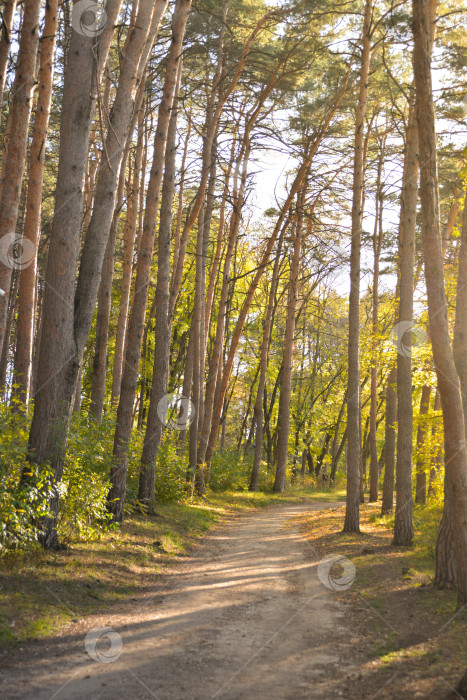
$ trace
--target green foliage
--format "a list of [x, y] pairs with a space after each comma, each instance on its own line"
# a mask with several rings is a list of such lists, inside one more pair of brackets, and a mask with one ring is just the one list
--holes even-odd
[[[34, 523], [48, 513], [48, 498], [50, 494], [48, 483], [50, 472], [43, 470], [39, 471], [27, 462], [27, 420], [21, 412], [12, 410], [0, 403], [0, 431], [2, 438], [0, 444], [0, 552], [15, 549], [24, 549], [32, 545], [37, 540], [37, 529]], [[21, 480], [22, 473], [25, 478]]]
[[185, 497], [187, 489], [186, 474], [186, 469], [182, 459], [177, 452], [178, 442], [178, 433], [169, 430], [165, 430], [158, 454], [156, 470], [155, 489], [155, 494], [156, 502], [165, 503], [180, 501]]
[[107, 414], [100, 424], [88, 416], [86, 411], [73, 418], [69, 438], [67, 455], [62, 482], [63, 496], [60, 510], [58, 531], [62, 540], [78, 539], [87, 540], [97, 539], [102, 531], [110, 527], [111, 519], [106, 507], [106, 500], [110, 484], [108, 478], [110, 470], [115, 423], [113, 414]]
[[[226, 448], [216, 450], [213, 455], [209, 483], [210, 488], [216, 492], [231, 490], [239, 490], [247, 488], [251, 472], [251, 459], [240, 450]], [[263, 475], [264, 468], [260, 471]]]

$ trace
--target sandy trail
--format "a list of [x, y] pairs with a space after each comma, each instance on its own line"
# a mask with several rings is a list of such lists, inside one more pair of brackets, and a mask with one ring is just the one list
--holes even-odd
[[[41, 700], [104, 699], [119, 698], [169, 700], [184, 698], [191, 700], [272, 700], [348, 697], [351, 683], [346, 679], [359, 667], [355, 639], [346, 627], [343, 603], [318, 580], [316, 566], [318, 559], [310, 544], [301, 537], [292, 520], [300, 514], [337, 505], [326, 503], [302, 503], [277, 506], [242, 515], [217, 528], [187, 561], [161, 577], [160, 589], [152, 596], [126, 610], [86, 619], [69, 636], [65, 632], [55, 646], [33, 645], [25, 647], [21, 662], [3, 670], [0, 682], [0, 697]], [[106, 625], [119, 634], [123, 643], [120, 656], [113, 663], [98, 663], [84, 650], [84, 637], [91, 628]], [[105, 645], [97, 647], [111, 656], [118, 646], [105, 650]]]

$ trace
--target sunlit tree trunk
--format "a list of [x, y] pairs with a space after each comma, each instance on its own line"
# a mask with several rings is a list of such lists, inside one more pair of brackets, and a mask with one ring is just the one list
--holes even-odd
[[168, 132], [164, 178], [162, 189], [157, 252], [158, 265], [155, 298], [155, 350], [150, 401], [141, 461], [138, 499], [143, 503], [150, 504], [154, 497], [156, 459], [162, 435], [163, 425], [158, 413], [159, 403], [167, 393], [170, 352], [169, 295], [171, 252], [171, 233], [173, 210], [172, 206], [175, 190], [177, 135], [178, 97], [182, 73], [182, 61], [179, 62], [177, 83]]
[[374, 260], [372, 298], [372, 320], [373, 354], [371, 370], [371, 383], [370, 394], [371, 398], [370, 415], [370, 462], [369, 477], [370, 485], [369, 502], [374, 502], [378, 500], [379, 484], [379, 473], [377, 443], [377, 405], [378, 399], [377, 395], [378, 385], [377, 377], [378, 373], [377, 353], [378, 349], [379, 315], [379, 269], [383, 235], [383, 194], [381, 188], [381, 183], [385, 149], [385, 138], [382, 138], [380, 146], [380, 159], [379, 157], [376, 192], [375, 223], [373, 237], [373, 252]]
[[34, 336], [35, 298], [37, 277], [37, 251], [39, 243], [41, 224], [41, 206], [45, 159], [46, 143], [52, 93], [55, 45], [58, 22], [58, 0], [49, 0], [46, 4], [45, 22], [41, 40], [39, 82], [38, 95], [30, 154], [30, 161], [24, 230], [25, 240], [30, 241], [36, 252], [31, 263], [21, 270], [20, 279], [17, 322], [17, 336], [14, 366], [15, 384], [18, 388], [15, 392], [18, 400], [24, 404], [28, 403]]
[[254, 458], [250, 482], [249, 491], [258, 491], [258, 484], [262, 451], [263, 450], [264, 418], [263, 402], [266, 383], [271, 335], [278, 281], [281, 258], [282, 242], [282, 238], [280, 238], [278, 244], [271, 280], [268, 301], [264, 323], [261, 351], [260, 364], [260, 373], [255, 404], [255, 424], [256, 426]]
[[7, 150], [4, 163], [2, 163], [3, 177], [1, 184], [0, 207], [0, 287], [5, 293], [0, 298], [0, 354], [2, 349], [5, 336], [12, 268], [25, 266], [33, 254], [32, 245], [25, 240], [18, 258], [15, 258], [15, 236], [23, 177], [25, 171], [29, 123], [31, 112], [36, 71], [36, 63], [39, 40], [39, 28], [40, 0], [31, 0], [25, 5], [20, 37], [15, 77], [13, 85], [9, 117], [11, 116]]
[[280, 396], [280, 409], [281, 421], [278, 439], [277, 460], [274, 488], [275, 492], [283, 493], [286, 486], [286, 473], [288, 454], [290, 419], [290, 408], [292, 389], [293, 356], [296, 319], [298, 300], [299, 270], [303, 230], [302, 232], [304, 197], [301, 191], [297, 198], [297, 208], [296, 219], [292, 225], [293, 254], [291, 264], [287, 308], [285, 335], [283, 353], [283, 369]]
[[[422, 216], [422, 236], [428, 299], [429, 324], [434, 360], [444, 419], [445, 439], [445, 507], [452, 508], [454, 531], [455, 556], [458, 578], [458, 606], [466, 605], [467, 601], [467, 457], [465, 437], [465, 428], [461, 389], [451, 346], [444, 279], [443, 260], [439, 220], [439, 198], [435, 122], [431, 74], [430, 8], [424, 0], [413, 0], [414, 68], [416, 91], [416, 110], [420, 149], [420, 189]], [[443, 578], [442, 572], [437, 571], [435, 577], [438, 582]], [[442, 562], [437, 557], [437, 567]]]
[[396, 506], [393, 544], [397, 546], [411, 546], [413, 539], [413, 505], [412, 482], [413, 430], [412, 377], [411, 349], [412, 345], [413, 303], [416, 219], [418, 195], [419, 158], [418, 153], [418, 134], [414, 108], [410, 105], [402, 189], [399, 234], [399, 307], [398, 324], [395, 329], [398, 350], [397, 361], [397, 421]]
[[[39, 464], [52, 463], [56, 485], [62, 476], [71, 406], [79, 368], [76, 352], [74, 325], [74, 306], [76, 278], [80, 248], [85, 176], [91, 127], [96, 101], [96, 94], [106, 62], [109, 48], [122, 0], [109, 0], [106, 5], [107, 22], [103, 31], [98, 37], [86, 37], [76, 31], [72, 31], [65, 75], [61, 115], [59, 160], [55, 198], [55, 206], [47, 268], [34, 412], [29, 439], [30, 459]], [[59, 492], [57, 487], [50, 503], [51, 516], [45, 519], [40, 540], [45, 547], [57, 547], [56, 519], [58, 512]]]
[[2, 15], [2, 25], [0, 43], [0, 109], [3, 104], [3, 94], [5, 85], [8, 63], [11, 44], [11, 33], [13, 25], [13, 21], [16, 4], [16, 0], [4, 0]]
[[344, 528], [344, 532], [359, 532], [359, 477], [361, 457], [360, 424], [360, 371], [359, 348], [361, 249], [362, 207], [362, 195], [364, 187], [364, 129], [368, 92], [369, 71], [371, 58], [371, 37], [370, 33], [373, 4], [371, 0], [366, 0], [363, 23], [362, 58], [360, 73], [360, 83], [355, 125], [353, 198], [352, 213], [350, 272], [349, 323], [347, 405], [347, 487], [346, 510]]
[[427, 478], [425, 468], [425, 460], [423, 450], [428, 434], [428, 430], [426, 420], [429, 412], [431, 392], [431, 386], [423, 385], [419, 413], [419, 423], [417, 431], [417, 451], [416, 476], [416, 490], [415, 501], [419, 504], [426, 504], [427, 492]]
[[177, 0], [172, 19], [172, 40], [166, 66], [166, 75], [159, 107], [151, 171], [146, 200], [143, 228], [140, 238], [136, 276], [133, 299], [128, 325], [124, 367], [123, 368], [113, 452], [114, 462], [111, 472], [111, 487], [108, 498], [109, 506], [115, 521], [122, 521], [126, 483], [128, 448], [131, 435], [133, 415], [133, 406], [136, 392], [148, 295], [156, 225], [165, 158], [168, 131], [177, 80], [178, 66], [180, 61], [187, 20], [191, 7], [191, 0]]
[[122, 283], [115, 339], [115, 346], [111, 397], [112, 405], [117, 404], [120, 391], [122, 369], [132, 280], [134, 252], [137, 228], [140, 188], [144, 191], [144, 184], [145, 168], [143, 168], [143, 158], [144, 140], [143, 136], [144, 122], [144, 106], [138, 113], [138, 134], [132, 181], [128, 182], [127, 209], [127, 214], [124, 231], [123, 240]]
[[385, 438], [385, 469], [384, 473], [381, 515], [392, 513], [393, 509], [394, 487], [395, 456], [396, 436], [397, 406], [397, 392], [396, 388], [397, 378], [397, 367], [394, 365], [391, 369], [388, 378], [386, 392]]

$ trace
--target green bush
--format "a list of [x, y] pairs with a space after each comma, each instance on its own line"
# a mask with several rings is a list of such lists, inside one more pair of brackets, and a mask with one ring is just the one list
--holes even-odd
[[111, 517], [107, 510], [106, 500], [110, 485], [109, 479], [112, 457], [115, 420], [113, 414], [107, 414], [99, 424], [85, 412], [73, 417], [69, 436], [67, 454], [62, 481], [62, 495], [58, 526], [59, 537], [63, 540], [79, 539], [90, 540], [98, 538], [103, 530], [108, 529], [111, 523]]
[[[244, 451], [226, 448], [224, 449], [215, 451], [212, 458], [209, 485], [212, 490], [218, 492], [222, 491], [247, 489], [250, 479], [253, 454], [245, 456]], [[259, 476], [264, 477], [264, 468], [262, 468]]]
[[[37, 538], [37, 530], [34, 523], [48, 513], [48, 501], [50, 493], [47, 483], [51, 473], [46, 470], [39, 470], [27, 462], [28, 421], [22, 412], [12, 410], [4, 404], [0, 404], [0, 551], [23, 549], [35, 543]], [[24, 471], [28, 479], [21, 484], [21, 476]]]
[[183, 460], [177, 452], [178, 442], [178, 433], [166, 429], [163, 435], [157, 458], [155, 486], [155, 496], [156, 502], [167, 503], [183, 500], [189, 488], [186, 479], [186, 467]]

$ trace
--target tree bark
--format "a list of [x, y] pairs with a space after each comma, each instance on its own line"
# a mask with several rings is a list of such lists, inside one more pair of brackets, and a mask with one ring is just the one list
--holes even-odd
[[452, 505], [454, 528], [454, 539], [458, 580], [458, 606], [466, 605], [467, 601], [467, 458], [465, 438], [465, 428], [461, 390], [450, 341], [446, 294], [444, 284], [443, 261], [439, 220], [439, 199], [436, 142], [435, 121], [431, 75], [430, 9], [425, 0], [413, 0], [414, 68], [416, 88], [416, 110], [420, 148], [420, 166], [422, 217], [422, 236], [428, 297], [429, 327], [443, 413], [445, 432], [445, 485], [446, 491], [445, 508]]
[[371, 370], [371, 385], [370, 394], [371, 398], [370, 415], [370, 468], [369, 472], [370, 482], [369, 502], [378, 502], [379, 488], [379, 473], [377, 443], [377, 408], [378, 398], [377, 394], [378, 386], [377, 376], [378, 372], [377, 356], [379, 324], [379, 268], [383, 234], [383, 193], [381, 187], [381, 182], [385, 148], [385, 137], [381, 140], [376, 189], [375, 223], [373, 237], [373, 253], [374, 257], [372, 303], [372, 321], [373, 355]]
[[356, 112], [354, 152], [354, 171], [351, 238], [349, 319], [347, 410], [347, 439], [348, 443], [347, 456], [347, 490], [344, 532], [360, 532], [359, 523], [359, 477], [361, 457], [360, 426], [360, 372], [359, 347], [361, 240], [362, 216], [362, 195], [364, 187], [364, 127], [368, 93], [369, 70], [371, 59], [371, 22], [373, 6], [372, 0], [366, 0], [364, 9], [362, 56], [360, 75], [359, 97]]
[[142, 167], [144, 142], [143, 136], [144, 122], [144, 108], [141, 107], [138, 117], [138, 135], [133, 173], [133, 180], [129, 182], [129, 189], [127, 197], [127, 216], [125, 224], [123, 246], [122, 277], [122, 284], [115, 340], [115, 346], [111, 398], [112, 405], [117, 404], [120, 392], [122, 370], [131, 291], [133, 268], [134, 252], [137, 228], [139, 196], [140, 190], [144, 190], [145, 169]]
[[381, 515], [392, 513], [393, 509], [395, 457], [396, 437], [397, 405], [397, 392], [396, 388], [397, 378], [397, 366], [393, 366], [389, 374], [386, 391], [385, 442], [385, 469], [383, 483], [382, 504]]
[[156, 224], [166, 151], [167, 137], [177, 80], [178, 67], [181, 56], [187, 20], [191, 7], [191, 0], [177, 0], [172, 19], [172, 40], [167, 61], [166, 74], [158, 116], [158, 120], [154, 144], [154, 153], [146, 201], [142, 234], [140, 238], [135, 286], [132, 306], [128, 323], [127, 340], [119, 403], [117, 413], [117, 424], [115, 433], [113, 454], [114, 460], [110, 478], [112, 484], [108, 497], [109, 508], [115, 521], [123, 522], [123, 515], [128, 457], [128, 447], [131, 436], [134, 401], [138, 377], [138, 372], [141, 355], [141, 346], [147, 303]]
[[[51, 463], [54, 468], [54, 486], [60, 481], [62, 475], [71, 404], [79, 367], [76, 351], [73, 314], [77, 268], [79, 255], [85, 176], [91, 127], [99, 85], [122, 0], [108, 0], [106, 6], [107, 22], [103, 31], [97, 38], [87, 37], [72, 30], [65, 75], [60, 130], [60, 145], [54, 216], [49, 248], [36, 388], [34, 413], [29, 438], [29, 458], [38, 464]], [[58, 511], [59, 493], [56, 487], [50, 505], [52, 515], [44, 520], [40, 541], [46, 547], [54, 547], [59, 545], [55, 527]], [[65, 389], [70, 395], [63, 394]]]
[[427, 494], [427, 478], [425, 468], [425, 461], [423, 453], [423, 448], [427, 438], [428, 430], [426, 421], [429, 411], [431, 392], [431, 386], [423, 385], [419, 413], [419, 423], [417, 431], [417, 451], [416, 474], [416, 495], [415, 500], [417, 504], [426, 504]]
[[0, 44], [0, 112], [3, 105], [3, 97], [7, 71], [11, 41], [11, 34], [13, 23], [14, 14], [16, 6], [16, 0], [4, 0], [2, 16], [2, 26]]
[[282, 236], [278, 242], [277, 250], [272, 275], [265, 320], [264, 324], [262, 341], [260, 363], [260, 373], [254, 410], [256, 427], [254, 460], [252, 470], [249, 491], [258, 491], [258, 484], [263, 443], [264, 425], [263, 426], [264, 414], [263, 408], [264, 392], [266, 383], [272, 325], [274, 316], [274, 311], [278, 282], [281, 259], [282, 241]]
[[52, 93], [54, 65], [54, 56], [58, 23], [58, 0], [47, 0], [44, 27], [41, 40], [39, 82], [38, 95], [30, 154], [30, 161], [24, 229], [24, 237], [34, 246], [35, 254], [31, 263], [21, 270], [20, 279], [17, 322], [17, 337], [14, 370], [16, 390], [15, 397], [24, 405], [28, 404], [34, 337], [35, 300], [37, 276], [37, 254], [41, 229], [41, 206], [45, 160], [46, 145]]
[[293, 253], [291, 264], [290, 275], [283, 354], [283, 368], [280, 397], [280, 411], [281, 421], [278, 439], [277, 460], [274, 491], [280, 493], [284, 492], [286, 485], [286, 473], [288, 454], [290, 419], [290, 408], [292, 388], [293, 358], [296, 317], [298, 298], [299, 269], [301, 252], [304, 196], [302, 190], [298, 195], [296, 219], [292, 226]]
[[155, 350], [150, 401], [142, 454], [139, 482], [139, 501], [149, 505], [154, 498], [157, 455], [162, 435], [163, 425], [158, 415], [158, 405], [167, 393], [170, 355], [169, 297], [171, 250], [171, 231], [173, 210], [172, 206], [175, 189], [177, 139], [178, 95], [182, 74], [182, 60], [179, 61], [177, 83], [168, 131], [164, 178], [162, 189], [158, 242], [158, 261], [155, 300]]
[[34, 85], [36, 73], [36, 63], [39, 40], [39, 30], [40, 0], [30, 0], [25, 6], [21, 30], [15, 78], [12, 89], [12, 95], [9, 115], [10, 121], [10, 130], [7, 150], [2, 168], [4, 173], [1, 185], [0, 206], [0, 287], [5, 293], [0, 299], [0, 355], [5, 337], [12, 268], [20, 269], [30, 263], [34, 254], [31, 243], [16, 238], [16, 229], [23, 177], [25, 171], [29, 124], [32, 106]]
[[399, 306], [398, 324], [396, 328], [398, 345], [397, 366], [397, 421], [396, 506], [393, 545], [398, 546], [411, 546], [413, 541], [413, 504], [412, 481], [413, 429], [412, 377], [411, 347], [412, 341], [414, 273], [416, 220], [418, 193], [419, 159], [418, 152], [418, 133], [414, 108], [410, 104], [401, 203], [399, 234]]

